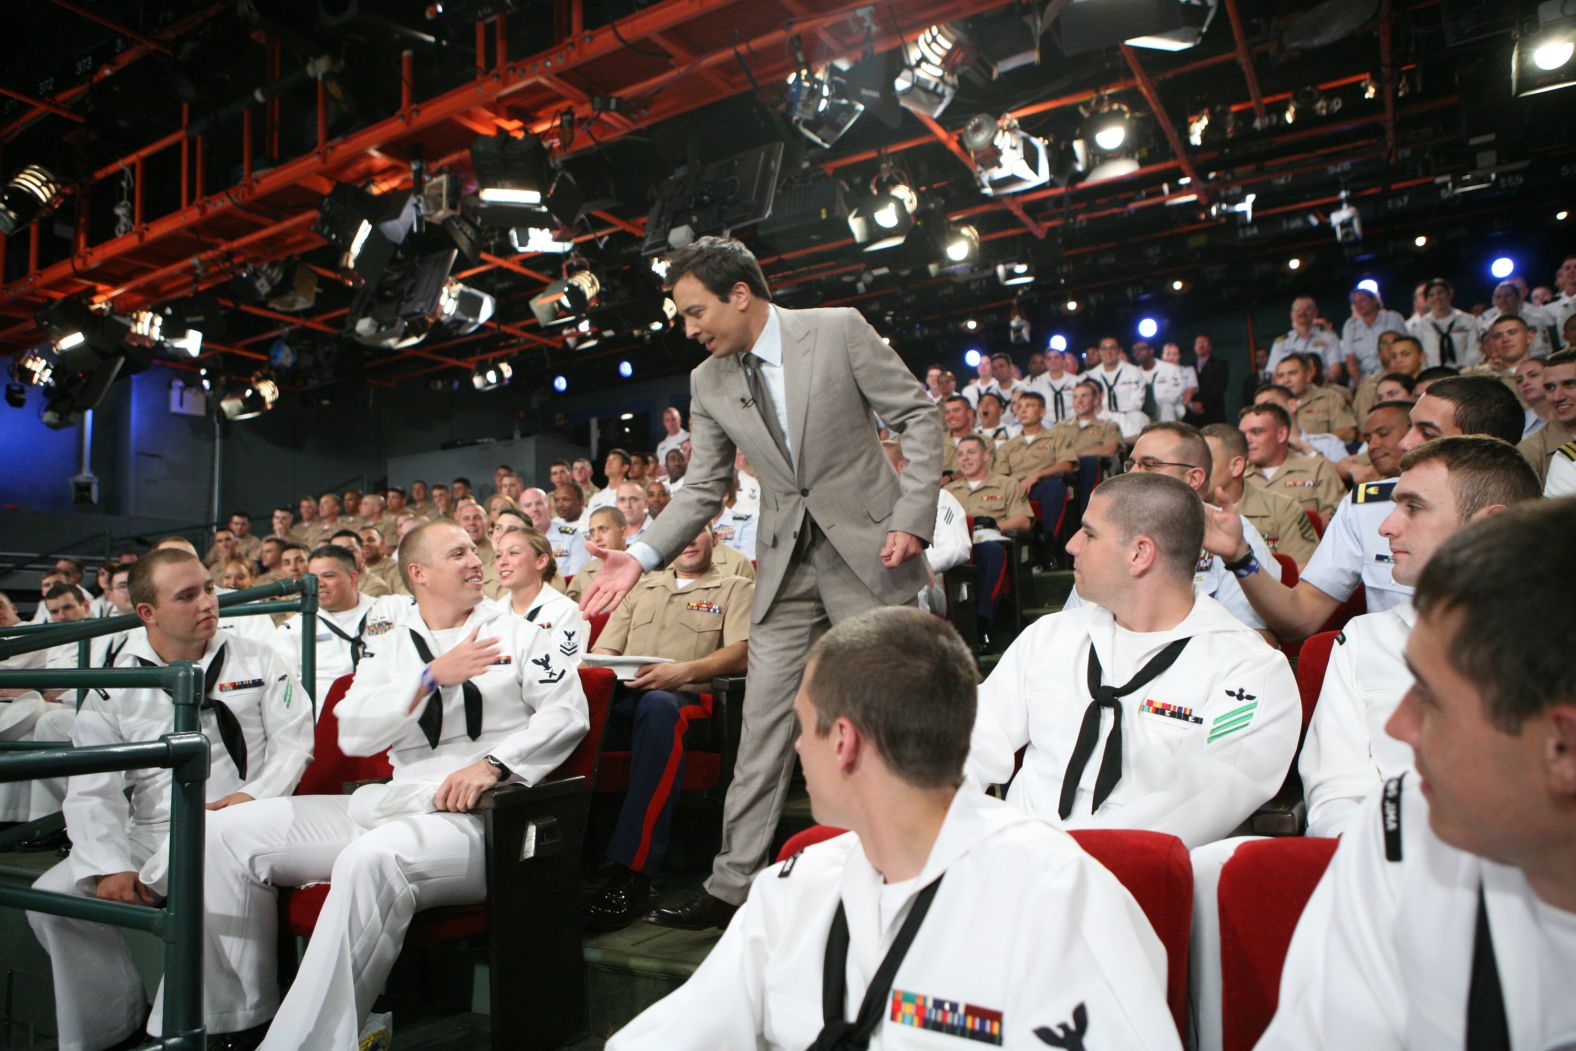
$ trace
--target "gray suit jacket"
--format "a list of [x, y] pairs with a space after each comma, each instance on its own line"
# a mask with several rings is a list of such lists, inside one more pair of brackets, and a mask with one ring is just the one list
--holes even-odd
[[[899, 530], [930, 541], [936, 515], [942, 456], [942, 430], [939, 412], [916, 377], [853, 308], [794, 310], [779, 310], [792, 465], [785, 460], [753, 403], [739, 356], [706, 359], [691, 374], [690, 432], [693, 452], [684, 485], [642, 539], [670, 562], [722, 508], [737, 448], [747, 455], [762, 486], [753, 619], [761, 620], [775, 599], [808, 513], [854, 573], [885, 603], [907, 603], [929, 581], [923, 559], [915, 558], [892, 570], [883, 566], [879, 556], [889, 530]], [[907, 467], [900, 477], [892, 469], [878, 441], [876, 415], [900, 437]]]

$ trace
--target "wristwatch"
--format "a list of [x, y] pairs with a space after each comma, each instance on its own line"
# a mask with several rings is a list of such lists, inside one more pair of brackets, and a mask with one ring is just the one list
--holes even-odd
[[1244, 557], [1236, 561], [1224, 561], [1224, 567], [1236, 577], [1240, 579], [1248, 577], [1259, 571], [1261, 567], [1251, 548]]
[[489, 754], [483, 757], [483, 761], [492, 767], [498, 772], [500, 781], [505, 780], [512, 776], [512, 772], [503, 762], [493, 755]]

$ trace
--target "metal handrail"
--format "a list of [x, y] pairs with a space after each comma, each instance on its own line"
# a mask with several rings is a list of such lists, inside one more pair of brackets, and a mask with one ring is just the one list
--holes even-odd
[[202, 1010], [203, 881], [205, 840], [205, 785], [209, 773], [210, 743], [197, 729], [200, 671], [191, 661], [150, 668], [0, 671], [0, 687], [165, 688], [174, 700], [173, 732], [151, 741], [0, 756], [0, 782], [160, 767], [173, 770], [170, 828], [169, 897], [160, 908], [97, 900], [66, 893], [0, 885], [0, 905], [148, 931], [164, 941], [165, 987], [162, 1035], [156, 1045], [171, 1051], [199, 1051], [207, 1043]]
[[[301, 671], [302, 685], [315, 707], [315, 643], [318, 608], [318, 583], [315, 575], [307, 574], [298, 580], [283, 580], [218, 596], [219, 607], [232, 616], [247, 616], [298, 611], [302, 616], [302, 648]], [[29, 624], [0, 628], [0, 659], [73, 642], [79, 643], [78, 664], [85, 666], [88, 659], [88, 640], [143, 626], [140, 618], [133, 613], [107, 618], [91, 618], [68, 623]]]

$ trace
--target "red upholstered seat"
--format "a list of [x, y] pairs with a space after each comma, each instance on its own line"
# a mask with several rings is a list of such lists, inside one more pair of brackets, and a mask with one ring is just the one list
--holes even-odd
[[1281, 569], [1281, 583], [1287, 587], [1295, 587], [1300, 577], [1296, 561], [1289, 555], [1275, 551], [1274, 556]]
[[1285, 955], [1302, 912], [1336, 849], [1337, 840], [1320, 838], [1280, 838], [1243, 843], [1222, 869], [1218, 885], [1222, 995], [1223, 1051], [1251, 1051], [1274, 1016]]
[[[718, 787], [722, 779], [722, 757], [720, 753], [687, 748], [680, 791], [704, 791]], [[595, 791], [599, 793], [615, 793], [628, 791], [632, 753], [627, 750], [608, 750], [601, 753], [596, 771]], [[702, 718], [710, 718], [714, 703], [713, 694], [701, 693], [697, 696], [706, 713]]]
[[1296, 671], [1296, 676], [1302, 707], [1302, 725], [1305, 733], [1309, 723], [1322, 688], [1328, 662], [1337, 632], [1333, 631], [1322, 631], [1304, 640], [1300, 648]]
[[1305, 514], [1315, 530], [1316, 535], [1321, 539], [1324, 533], [1325, 525], [1323, 518], [1318, 511], [1310, 509], [1305, 509]]
[[319, 713], [314, 730], [314, 758], [304, 773], [295, 791], [295, 795], [343, 795], [347, 783], [384, 780], [393, 776], [386, 752], [367, 757], [352, 757], [344, 755], [339, 746], [335, 710], [353, 682], [353, 674], [336, 678], [325, 697], [319, 700]]
[[[1189, 939], [1191, 934], [1193, 879], [1188, 850], [1178, 838], [1161, 833], [1138, 830], [1096, 829], [1070, 833], [1080, 846], [1118, 879], [1140, 905], [1167, 953], [1167, 1000], [1181, 1035], [1187, 1032]], [[817, 825], [792, 835], [779, 852], [780, 861], [812, 845], [844, 833], [842, 829]]]
[[589, 637], [588, 648], [594, 647], [602, 631], [605, 627], [610, 617], [609, 613], [592, 614], [588, 619], [589, 625]]
[[1367, 613], [1365, 588], [1362, 584], [1358, 584], [1351, 595], [1331, 616], [1320, 628], [1320, 632], [1337, 632], [1343, 629], [1347, 622], [1354, 617]]

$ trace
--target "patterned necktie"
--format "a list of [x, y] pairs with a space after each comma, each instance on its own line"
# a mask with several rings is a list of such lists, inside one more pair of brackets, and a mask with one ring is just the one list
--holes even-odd
[[[220, 739], [243, 781], [247, 779], [248, 763], [248, 752], [244, 734], [238, 719], [229, 707], [211, 696], [222, 672], [228, 644], [219, 646], [204, 674], [203, 691], [199, 708], [201, 712], [209, 712], [214, 716]], [[154, 662], [137, 655], [136, 660], [145, 667], [160, 667]], [[173, 692], [165, 688], [165, 693], [173, 698]]]
[[[483, 701], [480, 689], [469, 679], [460, 684], [462, 692], [467, 736], [472, 740], [476, 740], [482, 731]], [[441, 690], [440, 686], [432, 691], [418, 722], [430, 746], [436, 750], [441, 739], [443, 716]], [[414, 645], [424, 665], [429, 664], [435, 659], [424, 638], [411, 627], [409, 631]]]
[[742, 356], [741, 365], [745, 373], [752, 400], [768, 431], [786, 460], [792, 465], [792, 460], [784, 433], [768, 386], [760, 372], [765, 361], [752, 352]]
[[1120, 779], [1123, 755], [1122, 734], [1122, 711], [1119, 698], [1136, 691], [1167, 670], [1177, 659], [1190, 641], [1189, 637], [1174, 640], [1139, 670], [1127, 684], [1117, 687], [1102, 685], [1103, 670], [1095, 649], [1091, 644], [1087, 669], [1087, 684], [1092, 699], [1086, 710], [1063, 781], [1058, 810], [1064, 820], [1071, 814], [1078, 787], [1097, 742], [1102, 708], [1110, 708], [1115, 719], [1107, 740], [1095, 784], [1091, 811], [1098, 810]]

